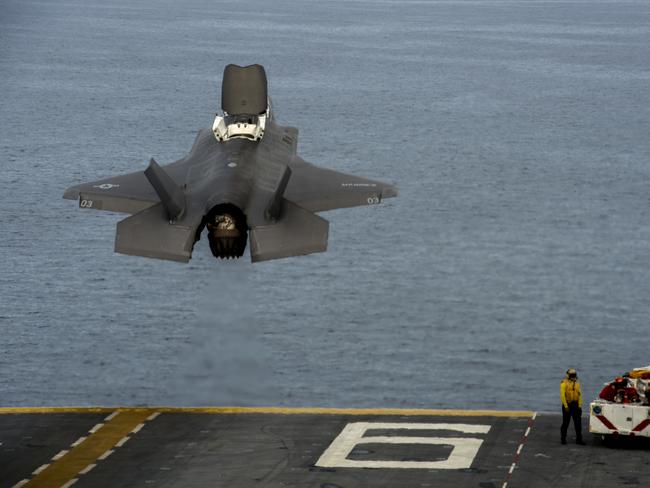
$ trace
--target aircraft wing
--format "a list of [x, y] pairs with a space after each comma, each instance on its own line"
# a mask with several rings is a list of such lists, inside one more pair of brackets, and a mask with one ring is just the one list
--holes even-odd
[[[159, 202], [160, 200], [155, 190], [150, 184], [143, 171], [111, 177], [70, 187], [65, 192], [63, 198], [74, 200], [78, 198], [80, 207], [133, 214], [137, 213]], [[185, 158], [163, 167], [165, 170], [178, 185], [183, 185], [187, 169]]]
[[334, 209], [380, 203], [382, 199], [398, 196], [396, 187], [390, 184], [318, 167], [299, 158], [295, 158], [290, 164], [292, 174], [283, 197], [309, 211], [316, 212]]

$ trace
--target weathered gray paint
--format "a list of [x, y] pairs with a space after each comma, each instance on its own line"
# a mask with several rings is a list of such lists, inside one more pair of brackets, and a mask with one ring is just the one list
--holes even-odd
[[146, 172], [137, 172], [74, 186], [65, 191], [64, 198], [78, 199], [82, 207], [135, 214], [117, 224], [115, 252], [185, 262], [190, 259], [194, 244], [199, 236], [204, 217], [216, 205], [229, 203], [243, 210], [250, 231], [251, 259], [257, 261], [325, 251], [327, 246], [327, 221], [313, 214], [319, 211], [375, 203], [398, 194], [392, 185], [317, 167], [301, 159], [296, 153], [298, 129], [279, 125], [271, 118], [267, 123], [263, 139], [258, 142], [241, 139], [218, 142], [210, 129], [200, 130], [189, 154], [180, 160], [162, 167], [152, 163]]

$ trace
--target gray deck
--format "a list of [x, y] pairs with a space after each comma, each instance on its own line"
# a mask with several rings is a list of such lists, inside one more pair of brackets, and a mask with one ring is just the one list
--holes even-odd
[[[289, 413], [241, 411], [232, 413], [204, 410], [189, 411], [167, 409], [155, 417], [156, 408], [133, 415], [132, 424], [128, 422], [129, 409], [104, 421], [110, 412], [6, 413], [0, 417], [0, 488], [11, 488], [23, 480], [23, 486], [62, 486], [61, 477], [54, 481], [52, 468], [68, 470], [76, 488], [164, 486], [201, 487], [342, 487], [505, 487], [650, 486], [650, 450], [648, 443], [637, 442], [612, 448], [586, 433], [587, 446], [559, 445], [559, 415], [541, 414], [534, 418], [521, 413], [496, 412], [492, 415], [466, 415], [457, 411], [418, 414], [412, 410], [403, 414], [359, 411]], [[349, 441], [347, 448], [324, 461], [322, 456], [346, 426], [351, 424], [364, 428], [363, 438], [376, 437], [371, 443]], [[121, 443], [110, 441], [110, 455], [105, 458], [106, 448], [93, 448], [91, 441], [99, 441], [119, 417], [124, 423], [125, 435]], [[341, 467], [350, 461], [396, 463], [390, 467]], [[66, 449], [85, 459], [82, 464], [65, 455], [54, 461], [51, 457]], [[467, 467], [452, 467], [453, 462], [468, 463]], [[414, 438], [414, 444], [403, 438], [394, 443], [396, 437]], [[88, 434], [100, 422], [105, 426]], [[71, 447], [83, 435], [88, 439]], [[48, 463], [36, 476], [31, 473]], [[468, 449], [464, 457], [457, 454]], [[436, 467], [419, 463], [433, 463]]]

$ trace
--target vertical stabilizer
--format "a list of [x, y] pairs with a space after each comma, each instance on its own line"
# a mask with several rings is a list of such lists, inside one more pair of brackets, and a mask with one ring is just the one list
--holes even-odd
[[153, 187], [160, 198], [163, 206], [167, 213], [169, 220], [175, 220], [183, 214], [185, 210], [185, 196], [182, 188], [174, 182], [172, 178], [161, 168], [152, 157], [148, 168], [144, 172], [146, 177]]
[[269, 203], [265, 211], [265, 216], [275, 222], [279, 218], [282, 207], [283, 196], [291, 175], [291, 169], [287, 165], [279, 182], [274, 194]]

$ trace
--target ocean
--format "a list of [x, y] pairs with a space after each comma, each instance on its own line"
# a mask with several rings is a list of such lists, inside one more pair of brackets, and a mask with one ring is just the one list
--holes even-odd
[[[399, 0], [331, 1], [62, 1], [2, 0], [0, 14], [0, 406], [85, 405], [242, 405], [352, 407], [474, 408], [558, 410], [559, 383], [568, 367], [577, 368], [587, 402], [616, 374], [650, 363], [647, 341], [650, 329], [650, 5], [647, 1], [411, 1]], [[189, 265], [114, 254], [115, 225], [124, 215], [81, 210], [61, 196], [68, 186], [145, 168], [150, 157], [163, 164], [187, 153], [198, 129], [210, 126], [220, 103], [221, 74], [227, 63], [265, 65], [277, 121], [300, 128], [299, 154], [315, 164], [397, 184], [400, 195], [379, 205], [323, 212], [331, 224], [328, 252], [251, 265], [249, 258], [223, 262], [213, 259], [205, 238], [198, 242]]]

